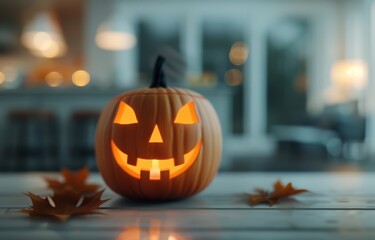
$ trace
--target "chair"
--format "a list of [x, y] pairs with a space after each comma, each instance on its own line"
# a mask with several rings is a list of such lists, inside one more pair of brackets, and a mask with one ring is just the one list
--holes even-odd
[[91, 170], [96, 170], [95, 149], [95, 137], [96, 125], [101, 112], [97, 111], [85, 110], [81, 110], [73, 113], [71, 117], [70, 140], [70, 150], [71, 160], [67, 162], [68, 166], [73, 169], [77, 169], [87, 165]]
[[5, 147], [3, 162], [1, 160], [1, 170], [8, 171], [46, 171], [57, 170], [59, 166], [58, 151], [57, 147], [58, 145], [58, 130], [56, 117], [52, 112], [35, 109], [22, 110], [14, 110], [9, 113], [7, 118], [4, 143]]

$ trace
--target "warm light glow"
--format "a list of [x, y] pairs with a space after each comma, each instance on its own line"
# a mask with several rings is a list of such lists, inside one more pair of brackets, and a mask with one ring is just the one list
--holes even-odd
[[227, 71], [226, 70], [225, 76], [225, 80], [228, 85], [232, 86], [236, 86], [240, 85], [243, 81], [243, 76], [242, 72], [236, 69], [231, 69]]
[[90, 80], [90, 76], [88, 72], [83, 70], [77, 70], [79, 71], [75, 71], [72, 76], [72, 80], [73, 84], [79, 87], [83, 87], [89, 84]]
[[150, 223], [149, 223], [147, 228], [144, 226], [140, 226], [140, 222], [144, 222], [138, 219], [133, 225], [131, 222], [132, 227], [126, 227], [116, 238], [116, 240], [180, 240], [189, 239], [191, 238], [186, 238], [177, 234], [178, 233], [161, 230], [162, 228], [162, 223], [161, 219], [151, 219]]
[[161, 234], [160, 233], [161, 227], [161, 223], [160, 219], [151, 219], [149, 230], [149, 238], [146, 239], [153, 240], [161, 240], [162, 238]]
[[17, 79], [18, 75], [17, 69], [15, 67], [11, 66], [5, 66], [2, 70], [3, 73], [5, 78], [4, 80], [7, 82], [13, 82]]
[[[126, 172], [130, 175], [137, 179], [141, 179], [141, 171], [146, 171], [150, 173], [150, 180], [153, 180], [151, 174], [151, 170], [153, 170], [154, 177], [162, 171], [169, 171], [169, 179], [175, 178], [187, 170], [196, 160], [199, 154], [202, 143], [200, 140], [195, 147], [190, 151], [184, 155], [184, 163], [175, 167], [174, 158], [162, 159], [149, 159], [137, 158], [137, 163], [135, 166], [127, 163], [128, 158], [127, 154], [122, 152], [116, 145], [112, 139], [111, 144], [112, 152], [117, 164]], [[157, 161], [157, 164], [154, 162]]]
[[53, 43], [53, 42], [49, 34], [45, 32], [37, 32], [33, 37], [33, 43], [32, 47], [34, 47], [39, 50], [41, 51], [45, 51], [49, 49]]
[[29, 49], [38, 49], [38, 44], [40, 44], [35, 41], [35, 36], [39, 33], [43, 33], [41, 32], [36, 32], [32, 31], [34, 32], [24, 32], [21, 37], [21, 41], [23, 45]]
[[22, 35], [22, 42], [30, 51], [33, 54], [40, 57], [51, 58], [59, 57], [65, 54], [66, 50], [66, 46], [64, 42], [58, 40], [58, 37], [56, 37], [48, 33], [44, 32], [27, 32]]
[[163, 143], [163, 140], [160, 133], [159, 129], [157, 125], [155, 125], [154, 129], [151, 136], [149, 140], [149, 143]]
[[4, 84], [5, 78], [5, 77], [4, 73], [0, 71], [0, 86], [3, 82]]
[[44, 32], [37, 32], [33, 35], [32, 36], [32, 45], [31, 43], [30, 47], [35, 47], [36, 49], [43, 50], [49, 47], [50, 44], [52, 40], [51, 39], [48, 33]]
[[[59, 46], [59, 44], [53, 41], [52, 41], [48, 43], [48, 48], [44, 49], [46, 50], [41, 50], [39, 53], [40, 56], [47, 58], [54, 58], [63, 55], [63, 47], [61, 46]], [[37, 53], [36, 54], [37, 56]]]
[[58, 72], [54, 72], [56, 71], [48, 73], [45, 77], [46, 84], [51, 87], [57, 87], [62, 85], [63, 81], [63, 76]]
[[136, 115], [132, 107], [131, 107], [127, 104], [123, 102], [120, 102], [117, 113], [115, 118], [114, 123], [126, 125], [127, 124], [133, 124], [138, 123]]
[[191, 239], [189, 238], [185, 238], [176, 234], [172, 233], [168, 234], [168, 232], [160, 232], [160, 225], [159, 227], [155, 227], [151, 224], [150, 228], [147, 232], [147, 228], [135, 227], [133, 227], [127, 228], [116, 237], [116, 240], [178, 240]]
[[229, 58], [232, 64], [237, 65], [241, 65], [245, 63], [248, 57], [248, 48], [246, 44], [242, 42], [237, 42], [232, 45], [232, 46], [229, 53]]
[[136, 39], [135, 36], [129, 33], [115, 32], [100, 32], [96, 37], [96, 42], [99, 47], [103, 49], [113, 51], [126, 50], [130, 49], [134, 47], [136, 43]]
[[151, 160], [152, 162], [152, 166], [150, 170], [150, 180], [160, 180], [161, 178], [161, 173], [159, 165], [159, 160], [158, 160], [154, 159], [156, 160]]
[[117, 236], [116, 240], [130, 240], [128, 239], [135, 240], [141, 240], [144, 238], [141, 238], [141, 228], [139, 227], [131, 227], [126, 229]]
[[367, 83], [367, 66], [365, 62], [361, 60], [344, 60], [336, 62], [332, 67], [331, 74], [333, 84], [337, 87], [347, 89], [360, 90], [364, 88]]
[[127, 50], [132, 48], [135, 46], [137, 41], [135, 35], [129, 32], [111, 30], [107, 23], [103, 23], [98, 29], [97, 34], [95, 39], [96, 43], [99, 47], [103, 49], [112, 51]]
[[38, 14], [25, 25], [21, 38], [21, 41], [24, 46], [29, 49], [31, 53], [38, 57], [51, 58], [60, 57], [66, 53], [67, 47], [64, 39], [59, 25], [55, 16], [50, 12], [42, 12]]
[[331, 86], [324, 90], [324, 97], [325, 103], [329, 105], [343, 103], [348, 101], [351, 97], [346, 91], [343, 91], [339, 88], [332, 86]]
[[175, 119], [174, 123], [181, 124], [194, 124], [199, 122], [196, 112], [194, 104], [194, 102], [192, 101], [180, 108]]

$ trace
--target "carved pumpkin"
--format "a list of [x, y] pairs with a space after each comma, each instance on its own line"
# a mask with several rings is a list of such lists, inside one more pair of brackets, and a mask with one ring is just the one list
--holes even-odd
[[217, 171], [220, 162], [222, 141], [220, 124], [215, 111], [207, 99], [195, 92], [184, 89], [166, 87], [162, 67], [164, 59], [160, 56], [155, 65], [153, 81], [150, 87], [127, 92], [113, 99], [104, 109], [98, 123], [96, 137], [96, 157], [99, 170], [108, 186], [114, 191], [128, 198], [154, 200], [168, 200], [188, 197], [202, 190], [210, 183]]

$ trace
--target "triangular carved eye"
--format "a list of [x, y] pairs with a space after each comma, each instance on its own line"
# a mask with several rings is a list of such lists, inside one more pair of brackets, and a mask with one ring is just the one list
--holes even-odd
[[124, 125], [129, 124], [133, 124], [138, 123], [136, 115], [132, 107], [131, 107], [127, 104], [123, 102], [120, 102], [116, 116], [114, 122], [115, 123]]
[[194, 124], [199, 123], [194, 104], [194, 102], [192, 101], [180, 108], [175, 119], [174, 123], [181, 124]]

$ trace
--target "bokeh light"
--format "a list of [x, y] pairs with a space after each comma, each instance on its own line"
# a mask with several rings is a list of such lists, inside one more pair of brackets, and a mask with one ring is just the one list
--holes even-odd
[[72, 80], [73, 84], [79, 87], [83, 87], [89, 84], [90, 80], [90, 75], [87, 71], [81, 70], [77, 70], [79, 71], [75, 71], [72, 76]]
[[5, 78], [3, 79], [7, 82], [14, 82], [18, 77], [18, 72], [16, 68], [12, 66], [5, 66], [2, 70], [3, 73]]
[[47, 50], [53, 42], [49, 34], [45, 32], [38, 32], [34, 34], [33, 39], [33, 46], [35, 46], [38, 50], [43, 51]]
[[335, 63], [332, 67], [331, 72], [332, 82], [336, 87], [357, 90], [363, 89], [367, 83], [367, 65], [364, 61], [360, 60], [342, 60]]
[[96, 44], [101, 48], [106, 50], [113, 51], [127, 50], [133, 48], [136, 44], [137, 40], [134, 34], [130, 32], [116, 30], [112, 30], [110, 24], [106, 22], [99, 26], [95, 40]]
[[62, 85], [63, 81], [63, 77], [61, 73], [55, 71], [48, 73], [45, 77], [45, 81], [48, 86], [53, 87], [58, 87]]
[[236, 86], [240, 85], [243, 81], [243, 76], [242, 72], [236, 69], [231, 69], [227, 71], [226, 71], [225, 75], [225, 79], [226, 83], [230, 86]]
[[5, 77], [4, 73], [0, 71], [0, 85], [4, 83], [5, 79]]
[[237, 42], [232, 45], [232, 46], [229, 53], [229, 58], [232, 64], [236, 65], [240, 65], [244, 64], [247, 60], [248, 56], [248, 48], [246, 44], [242, 42]]

